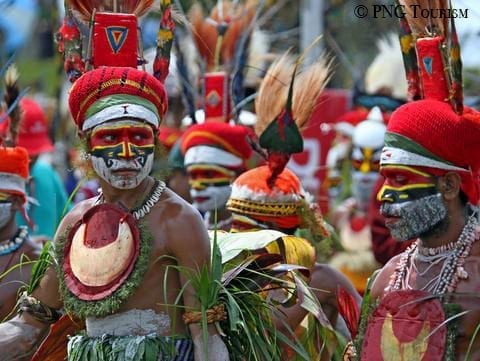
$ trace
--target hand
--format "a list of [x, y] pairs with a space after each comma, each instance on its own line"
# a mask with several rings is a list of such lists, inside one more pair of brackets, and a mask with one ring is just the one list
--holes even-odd
[[[229, 355], [228, 350], [225, 344], [219, 335], [208, 335], [208, 361], [229, 361]], [[195, 349], [194, 356], [195, 361], [207, 361], [207, 359], [204, 350], [205, 349], [203, 340], [203, 336], [199, 335], [193, 340]]]

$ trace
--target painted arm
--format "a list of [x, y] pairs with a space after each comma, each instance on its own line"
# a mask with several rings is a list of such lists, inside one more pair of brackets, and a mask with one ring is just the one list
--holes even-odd
[[[169, 248], [181, 268], [195, 272], [199, 272], [205, 267], [209, 267], [211, 254], [209, 238], [207, 232], [200, 216], [192, 207], [186, 206], [181, 215], [179, 222], [171, 222], [168, 229], [169, 241], [171, 244]], [[228, 351], [224, 343], [212, 324], [208, 328], [209, 334], [207, 347], [208, 351], [208, 358], [205, 354], [205, 346], [201, 328], [199, 323], [194, 323], [189, 325], [189, 329], [194, 343], [195, 355], [195, 361], [229, 361]], [[182, 286], [186, 285], [183, 295], [184, 304], [188, 310], [200, 310], [200, 303], [195, 290], [188, 281], [184, 274], [180, 274], [180, 279]]]

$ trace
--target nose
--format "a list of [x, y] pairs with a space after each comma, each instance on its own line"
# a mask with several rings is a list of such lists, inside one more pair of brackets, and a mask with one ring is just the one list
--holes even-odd
[[204, 190], [206, 187], [205, 183], [200, 180], [192, 179], [190, 179], [189, 182], [189, 184], [192, 189], [199, 190]]
[[367, 160], [363, 160], [359, 170], [363, 173], [367, 173], [371, 171], [371, 165], [369, 161]]
[[125, 139], [122, 143], [122, 151], [117, 155], [122, 158], [129, 159], [133, 158], [134, 154], [133, 149], [132, 151], [131, 144], [126, 140]]
[[395, 201], [395, 197], [394, 192], [385, 185], [384, 184], [377, 194], [377, 199], [379, 202], [383, 202], [394, 203]]

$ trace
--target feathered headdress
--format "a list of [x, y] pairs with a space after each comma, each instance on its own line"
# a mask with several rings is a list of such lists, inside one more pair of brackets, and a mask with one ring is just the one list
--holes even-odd
[[[231, 106], [231, 73], [235, 70], [236, 74], [242, 73], [248, 52], [249, 40], [255, 16], [258, 10], [257, 0], [248, 0], [244, 2], [224, 1], [218, 1], [217, 5], [211, 10], [210, 15], [206, 17], [200, 4], [194, 4], [189, 12], [189, 18], [191, 25], [193, 37], [205, 66], [204, 85], [204, 106], [207, 121], [215, 120], [226, 121], [230, 120]], [[235, 93], [236, 103], [238, 98]]]
[[409, 100], [426, 99], [431, 99], [449, 103], [457, 114], [463, 114], [462, 67], [458, 38], [453, 18], [449, 20], [446, 16], [430, 17], [415, 16], [414, 9], [418, 13], [424, 9], [431, 13], [430, 9], [444, 9], [447, 14], [452, 5], [446, 0], [397, 0], [398, 4], [403, 6], [406, 16], [400, 20], [400, 42], [406, 70], [408, 83], [408, 94]]
[[[144, 65], [143, 50], [138, 29], [137, 18], [143, 15], [153, 8], [154, 0], [118, 0], [114, 1], [96, 0], [66, 0], [66, 15], [62, 26], [57, 34], [57, 40], [60, 52], [64, 54], [64, 67], [70, 81], [74, 82], [87, 70], [104, 66], [119, 66], [136, 68], [140, 65]], [[168, 73], [169, 59], [173, 38], [174, 23], [172, 17], [171, 0], [160, 0], [160, 10], [162, 14], [157, 37], [157, 53], [153, 64], [154, 76], [163, 83]], [[85, 55], [82, 50], [82, 36], [79, 29], [79, 22], [87, 22], [89, 27], [88, 44]]]
[[303, 151], [303, 141], [300, 130], [308, 121], [318, 103], [318, 99], [330, 77], [330, 61], [324, 56], [304, 70], [297, 72], [302, 60], [303, 56], [294, 62], [288, 52], [271, 65], [260, 86], [255, 103], [257, 118], [255, 132], [259, 136], [260, 146], [268, 151], [268, 164], [272, 174], [269, 180], [270, 185], [274, 183], [275, 179], [283, 170], [291, 155]]

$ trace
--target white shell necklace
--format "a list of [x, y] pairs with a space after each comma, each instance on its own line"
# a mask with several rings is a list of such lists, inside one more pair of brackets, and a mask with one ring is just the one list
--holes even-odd
[[[141, 219], [146, 216], [150, 212], [153, 207], [159, 200], [162, 194], [166, 187], [165, 182], [156, 179], [149, 195], [145, 199], [140, 206], [139, 206], [129, 211], [137, 221]], [[104, 197], [101, 191], [95, 204], [104, 203], [105, 201]]]

